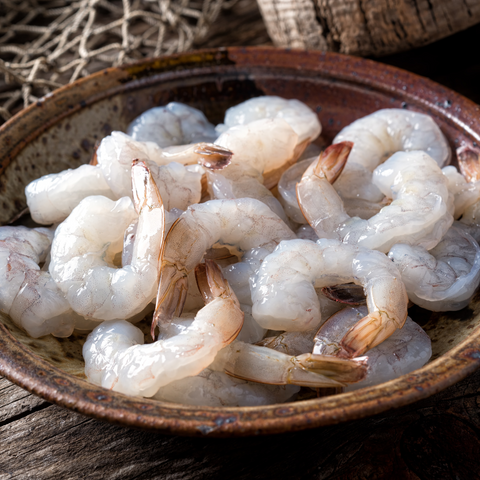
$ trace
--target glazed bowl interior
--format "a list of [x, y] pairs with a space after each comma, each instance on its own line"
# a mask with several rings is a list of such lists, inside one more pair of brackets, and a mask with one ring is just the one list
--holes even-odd
[[[24, 186], [41, 175], [76, 167], [90, 160], [95, 143], [114, 130], [126, 131], [127, 125], [138, 115], [149, 108], [178, 100], [202, 110], [213, 124], [220, 123], [227, 108], [254, 96], [271, 95], [300, 99], [316, 111], [323, 126], [322, 136], [315, 142], [320, 146], [327, 146], [339, 130], [356, 119], [381, 108], [404, 108], [429, 114], [438, 123], [453, 149], [464, 144], [475, 146], [480, 139], [480, 124], [477, 106], [459, 95], [430, 81], [401, 70], [358, 58], [318, 52], [300, 52], [261, 48], [232, 48], [188, 53], [106, 70], [61, 89], [20, 113], [0, 129], [0, 182], [1, 222], [8, 223], [25, 208]], [[432, 339], [433, 357], [425, 367], [388, 383], [334, 396], [263, 407], [223, 408], [196, 407], [164, 403], [138, 397], [128, 397], [85, 382], [81, 350], [85, 337], [78, 334], [64, 340], [50, 336], [31, 339], [4, 315], [0, 315], [0, 373], [21, 386], [51, 401], [91, 416], [120, 424], [178, 434], [227, 436], [282, 432], [330, 424], [374, 414], [424, 398], [459, 380], [477, 368], [480, 360], [480, 297], [476, 294], [468, 307], [458, 312], [434, 313], [415, 308], [410, 314], [426, 331]]]

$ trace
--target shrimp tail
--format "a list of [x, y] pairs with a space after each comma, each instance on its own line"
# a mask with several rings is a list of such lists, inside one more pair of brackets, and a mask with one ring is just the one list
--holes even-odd
[[194, 151], [199, 157], [198, 162], [203, 166], [212, 170], [221, 170], [230, 164], [234, 153], [228, 149], [218, 145], [209, 143], [202, 142], [195, 145]]
[[308, 371], [317, 372], [327, 377], [332, 378], [337, 381], [347, 383], [355, 383], [361, 381], [366, 377], [368, 369], [367, 361], [369, 357], [361, 357], [353, 359], [343, 359], [327, 355], [319, 355], [307, 353], [296, 357], [297, 361]]
[[156, 304], [156, 308], [153, 316], [151, 328], [151, 336], [155, 340], [155, 327], [169, 324], [175, 316], [180, 316], [182, 312], [185, 303], [188, 290], [188, 279], [185, 273], [177, 269], [175, 265], [166, 264], [161, 269]]
[[385, 312], [376, 311], [364, 317], [345, 334], [340, 343], [340, 349], [336, 357], [345, 358], [351, 358], [361, 356], [367, 351], [381, 343], [393, 334], [395, 330], [402, 327], [406, 320], [407, 315], [399, 323], [397, 319], [391, 317]]
[[232, 291], [221, 270], [217, 263], [211, 259], [206, 259], [204, 263], [197, 265], [195, 269], [195, 275], [198, 288], [203, 297], [206, 305], [217, 297], [227, 298], [232, 298], [239, 307], [239, 303], [233, 291]]
[[469, 182], [475, 182], [480, 180], [480, 152], [479, 150], [469, 146], [462, 146], [457, 149], [456, 152], [460, 170], [463, 175], [467, 180]]
[[349, 141], [344, 141], [330, 146], [321, 153], [314, 167], [314, 174], [321, 177], [325, 177], [332, 185], [342, 172], [346, 164], [350, 152], [353, 147], [353, 143]]
[[146, 207], [151, 210], [157, 208], [164, 210], [163, 202], [155, 182], [147, 165], [144, 160], [134, 159], [132, 162], [131, 179], [132, 177], [132, 190], [135, 209], [138, 214]]

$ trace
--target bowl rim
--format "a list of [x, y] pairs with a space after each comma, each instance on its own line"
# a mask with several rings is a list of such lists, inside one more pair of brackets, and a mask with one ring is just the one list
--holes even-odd
[[[32, 352], [14, 337], [0, 321], [0, 374], [16, 384], [48, 401], [94, 418], [130, 427], [155, 430], [162, 433], [220, 437], [278, 433], [328, 425], [361, 418], [403, 406], [427, 397], [466, 377], [480, 366], [480, 326], [476, 327], [467, 338], [437, 359], [416, 371], [385, 383], [330, 397], [257, 407], [202, 407], [160, 402], [140, 397], [131, 397], [93, 385], [54, 366]], [[145, 60], [100, 71], [59, 89], [23, 110], [0, 127], [0, 147], [7, 151], [6, 160], [0, 167], [0, 174], [12, 159], [32, 140], [63, 118], [119, 91], [134, 90], [149, 84], [168, 80], [173, 75], [188, 75], [192, 68], [197, 73], [209, 68], [215, 69], [268, 67], [302, 69], [378, 91], [400, 95], [434, 114], [438, 114], [457, 128], [463, 129], [480, 144], [479, 106], [466, 98], [432, 81], [401, 69], [370, 60], [330, 52], [281, 49], [270, 47], [231, 47], [200, 50]], [[453, 115], [449, 109], [453, 105], [461, 106]]]

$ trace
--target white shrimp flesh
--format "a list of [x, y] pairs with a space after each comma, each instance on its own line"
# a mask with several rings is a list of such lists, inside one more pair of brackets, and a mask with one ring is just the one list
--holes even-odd
[[321, 239], [316, 243], [301, 239], [281, 242], [274, 252], [264, 259], [257, 275], [251, 283], [253, 305], [252, 314], [260, 325], [273, 330], [300, 331], [310, 330], [321, 323], [320, 305], [315, 288], [352, 282], [363, 286], [367, 299], [369, 314], [347, 333], [342, 341], [342, 356], [354, 357], [362, 354], [387, 338], [398, 328], [402, 327], [407, 316], [408, 298], [399, 272], [393, 263], [382, 253], [357, 246], [343, 244], [337, 240]]
[[456, 221], [442, 239], [434, 248], [429, 251], [419, 246], [412, 246], [404, 244], [397, 244], [393, 246], [388, 255], [399, 269], [409, 297], [412, 302], [426, 309], [434, 311], [452, 311], [459, 310], [467, 306], [480, 282], [480, 248], [478, 244]]

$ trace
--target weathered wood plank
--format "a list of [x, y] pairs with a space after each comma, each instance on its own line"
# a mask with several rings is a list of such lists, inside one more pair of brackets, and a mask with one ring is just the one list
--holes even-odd
[[34, 410], [48, 406], [49, 403], [40, 398], [30, 394], [26, 391], [10, 382], [6, 379], [0, 377], [0, 426], [4, 425], [9, 422], [22, 417]]
[[375, 417], [332, 427], [270, 437], [246, 438], [225, 440], [172, 437], [128, 429], [99, 422], [52, 405], [0, 427], [0, 441], [3, 451], [0, 457], [0, 479], [104, 479], [144, 479], [169, 478], [193, 479], [212, 478], [301, 478], [324, 479], [401, 478], [417, 479], [452, 478], [452, 471], [460, 478], [479, 478], [476, 473], [480, 451], [479, 427], [480, 423], [480, 372], [435, 396], [413, 405]]

